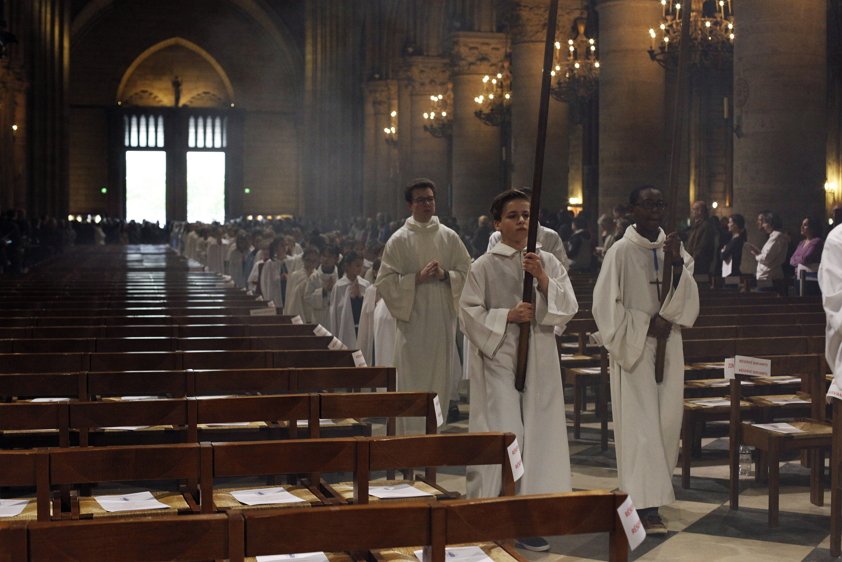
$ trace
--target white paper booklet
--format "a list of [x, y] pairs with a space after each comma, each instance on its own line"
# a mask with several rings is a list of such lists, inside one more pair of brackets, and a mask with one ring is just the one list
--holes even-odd
[[[449, 562], [492, 562], [492, 560], [480, 547], [474, 546], [467, 546], [465, 547], [447, 547], [445, 550], [445, 559]], [[419, 561], [423, 561], [423, 550], [417, 550], [413, 552]]]
[[369, 495], [382, 499], [392, 499], [418, 497], [432, 497], [430, 493], [417, 489], [409, 483], [404, 483], [393, 485], [369, 486]]
[[14, 517], [20, 515], [26, 507], [30, 500], [26, 499], [0, 499], [0, 517]]
[[310, 552], [306, 553], [287, 554], [277, 555], [272, 555], [256, 556], [257, 562], [288, 562], [292, 561], [299, 562], [328, 562], [328, 559], [324, 552]]
[[116, 512], [140, 510], [145, 510], [164, 509], [170, 507], [165, 504], [155, 499], [151, 492], [146, 491], [128, 494], [124, 494], [100, 496], [93, 497], [106, 512]]
[[264, 488], [237, 490], [230, 492], [232, 496], [240, 502], [249, 506], [273, 504], [300, 503], [307, 501], [288, 492], [282, 487], [274, 487], [270, 488]]

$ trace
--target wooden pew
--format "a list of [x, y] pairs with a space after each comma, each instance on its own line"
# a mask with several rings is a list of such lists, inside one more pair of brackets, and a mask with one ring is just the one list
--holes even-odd
[[18, 403], [0, 403], [0, 440], [4, 448], [32, 448], [38, 446], [54, 446], [65, 447], [69, 446], [69, 423], [68, 402], [60, 402], [40, 403], [34, 402], [22, 402]]
[[[188, 400], [181, 398], [168, 399], [107, 401], [88, 401], [74, 402], [67, 404], [69, 412], [69, 426], [79, 432], [79, 446], [100, 445], [110, 445], [157, 444], [187, 442], [197, 442], [196, 425], [192, 424], [188, 412]], [[153, 431], [124, 429], [128, 426], [157, 428]]]
[[[253, 440], [265, 440], [281, 437], [294, 439], [298, 437], [298, 420], [306, 420], [309, 437], [317, 437], [319, 433], [319, 397], [315, 395], [301, 394], [295, 395], [278, 395], [246, 396], [189, 400], [189, 425], [202, 441], [226, 441], [246, 439]], [[255, 425], [241, 428], [229, 425], [250, 422]], [[208, 424], [225, 426], [219, 429], [211, 428]]]
[[[12, 488], [34, 488], [36, 492], [35, 515], [38, 520], [45, 521], [50, 519], [49, 465], [49, 458], [46, 450], [36, 451], [0, 451], [0, 486]], [[18, 519], [27, 519], [31, 517], [31, 511], [28, 507]]]
[[[156, 510], [156, 514], [178, 510], [207, 513], [212, 511], [211, 502], [199, 500], [210, 498], [212, 488], [210, 482], [201, 480], [195, 485], [201, 474], [201, 457], [199, 444], [173, 444], [165, 445], [114, 446], [54, 449], [49, 452], [49, 483], [51, 487], [62, 486], [87, 485], [123, 481], [181, 480], [187, 483], [184, 493], [161, 493], [159, 499], [172, 507], [167, 510]], [[96, 512], [102, 513], [93, 498], [73, 498], [69, 505], [56, 506], [53, 510], [53, 517], [72, 518], [89, 517]], [[39, 493], [39, 501], [44, 496]]]
[[83, 372], [67, 372], [65, 373], [28, 373], [0, 374], [0, 401], [7, 401], [15, 399], [44, 398], [70, 398], [87, 399], [86, 374]]

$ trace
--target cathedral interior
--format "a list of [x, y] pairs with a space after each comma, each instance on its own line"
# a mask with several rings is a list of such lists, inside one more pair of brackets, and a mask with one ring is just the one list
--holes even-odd
[[[546, 0], [11, 0], [0, 3], [0, 209], [24, 208], [31, 216], [104, 215], [139, 220], [228, 220], [247, 215], [293, 215], [327, 221], [354, 216], [405, 216], [401, 188], [413, 177], [429, 177], [440, 187], [438, 213], [467, 221], [483, 213], [494, 194], [509, 186], [532, 186], [548, 8]], [[705, 200], [721, 214], [739, 212], [749, 217], [768, 207], [787, 216], [828, 216], [842, 197], [842, 24], [839, 0], [693, 0], [686, 88], [679, 88], [680, 3], [669, 0], [560, 0], [542, 182], [544, 209], [586, 211], [591, 220], [622, 202], [637, 184], [676, 185], [675, 215], [686, 217], [692, 200]], [[216, 210], [200, 211], [202, 197]]]

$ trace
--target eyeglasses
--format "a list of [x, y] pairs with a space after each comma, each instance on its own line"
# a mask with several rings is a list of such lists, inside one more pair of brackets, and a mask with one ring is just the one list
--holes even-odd
[[433, 204], [436, 200], [434, 196], [429, 196], [431, 197], [421, 197], [413, 199], [413, 203], [418, 204]]
[[666, 208], [667, 204], [664, 200], [659, 200], [643, 199], [645, 200], [638, 201], [637, 205], [644, 208], [648, 210], [656, 209], [662, 209]]

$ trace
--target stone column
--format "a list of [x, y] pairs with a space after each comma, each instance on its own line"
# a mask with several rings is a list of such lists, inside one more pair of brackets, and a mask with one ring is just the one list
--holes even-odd
[[423, 113], [429, 110], [431, 105], [430, 96], [440, 94], [446, 94], [450, 71], [447, 59], [436, 57], [419, 57], [408, 58], [406, 72], [411, 93], [409, 130], [405, 133], [411, 137], [412, 149], [411, 161], [405, 163], [412, 177], [427, 177], [433, 180], [437, 187], [437, 214], [441, 216], [451, 214], [449, 203], [450, 199], [449, 148], [449, 139], [434, 137], [425, 131]]
[[[548, 3], [544, 0], [507, 0], [506, 5], [511, 32], [512, 52], [512, 128], [512, 186], [531, 186], [534, 178], [534, 167], [543, 60], [548, 20]], [[542, 191], [542, 207], [557, 210], [568, 198], [568, 103], [551, 100], [549, 109]], [[560, 22], [556, 28], [563, 33], [568, 26]], [[564, 22], [568, 19], [561, 15], [559, 21]]]
[[453, 146], [452, 150], [453, 166], [453, 214], [463, 222], [471, 217], [486, 213], [491, 199], [504, 187], [501, 175], [501, 157], [500, 128], [486, 125], [474, 116], [476, 105], [474, 99], [482, 90], [482, 76], [496, 71], [505, 54], [505, 36], [500, 33], [458, 32], [452, 35], [453, 92], [454, 96]]
[[753, 225], [758, 211], [769, 209], [782, 215], [786, 229], [797, 236], [799, 224], [804, 216], [824, 217], [824, 194], [827, 114], [826, 101], [826, 0], [800, 0], [796, 6], [761, 0], [740, 0], [739, 17], [734, 45], [734, 95], [736, 137], [734, 143], [734, 211], [746, 215], [750, 238], [756, 243], [763, 240]]
[[647, 56], [648, 39], [647, 30], [658, 22], [661, 15], [661, 5], [653, 0], [600, 0], [597, 6], [600, 18], [599, 52], [600, 56], [599, 133], [599, 200], [600, 212], [608, 212], [619, 203], [626, 203], [630, 190], [642, 184], [653, 184], [664, 188], [666, 180], [666, 158], [664, 138], [665, 107], [664, 102], [664, 70]]
[[363, 195], [363, 214], [369, 218], [379, 212], [392, 212], [396, 187], [390, 181], [390, 170], [394, 149], [387, 144], [384, 137], [384, 129], [389, 126], [395, 85], [394, 81], [378, 80], [367, 82], [365, 90], [366, 99], [365, 108], [364, 172]]

